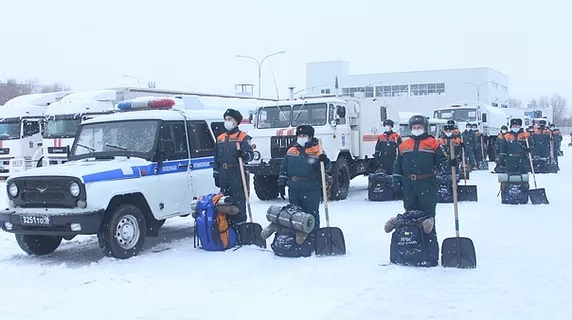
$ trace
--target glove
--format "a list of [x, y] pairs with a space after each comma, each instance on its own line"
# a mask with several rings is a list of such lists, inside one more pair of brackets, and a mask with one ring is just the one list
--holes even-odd
[[236, 151], [237, 157], [242, 158], [243, 158], [244, 153], [243, 153], [242, 149], [237, 149]]
[[400, 190], [401, 188], [402, 179], [401, 176], [395, 175], [392, 176], [393, 188], [395, 190]]
[[525, 147], [524, 150], [526, 153], [531, 153], [531, 148], [527, 147]]
[[456, 159], [450, 159], [449, 162], [450, 162], [450, 166], [453, 167], [457, 167], [458, 165], [458, 160]]
[[214, 183], [215, 181], [215, 186], [218, 188], [220, 188], [219, 175], [218, 173], [213, 173]]
[[327, 157], [326, 155], [322, 153], [318, 158], [319, 158], [319, 161], [324, 162], [326, 162], [327, 158]]
[[280, 179], [279, 181], [278, 179], [278, 184], [279, 194], [282, 199], [285, 200], [285, 195], [286, 181], [282, 179]]

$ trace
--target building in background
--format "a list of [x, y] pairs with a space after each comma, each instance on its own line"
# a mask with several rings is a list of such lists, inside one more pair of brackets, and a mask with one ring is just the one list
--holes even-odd
[[504, 108], [508, 107], [509, 93], [509, 81], [508, 76], [488, 67], [439, 70], [369, 74], [349, 74], [349, 62], [343, 61], [330, 61], [326, 62], [306, 63], [306, 85], [305, 96], [336, 94], [335, 81], [337, 76], [339, 85], [338, 94], [345, 96], [352, 96], [357, 92], [363, 92], [366, 97], [374, 97], [385, 100], [389, 104], [396, 105], [403, 112], [418, 112], [430, 116], [433, 109], [441, 108], [451, 103], [464, 100], [470, 100], [477, 101], [494, 106]]

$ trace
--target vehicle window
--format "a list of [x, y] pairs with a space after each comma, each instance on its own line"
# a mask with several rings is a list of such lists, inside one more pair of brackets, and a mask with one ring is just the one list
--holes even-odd
[[162, 124], [160, 137], [159, 144], [159, 150], [163, 151], [165, 155], [165, 160], [173, 160], [188, 159], [188, 151], [187, 138], [185, 129], [185, 125], [183, 121], [177, 121], [173, 122], [165, 122]]
[[25, 121], [24, 124], [24, 128], [23, 133], [24, 131], [24, 136], [30, 136], [35, 134], [40, 133], [40, 125], [39, 121]]
[[[339, 120], [339, 124], [346, 124], [346, 118], [344, 117], [340, 117]], [[337, 110], [340, 110], [342, 106], [337, 106]], [[347, 114], [346, 115], [347, 117]]]
[[211, 125], [211, 129], [215, 137], [217, 137], [221, 134], [225, 132], [226, 130], [224, 126], [224, 122], [212, 122]]
[[45, 138], [65, 138], [74, 137], [81, 122], [81, 118], [57, 119], [53, 118], [49, 118], [45, 123], [45, 128], [43, 136]]
[[204, 121], [192, 121], [188, 123], [189, 138], [189, 142], [191, 149], [191, 158], [197, 158], [213, 156], [214, 152], [215, 145], [213, 137], [206, 122]]
[[314, 126], [322, 126], [326, 124], [327, 116], [327, 104], [322, 103], [320, 104], [307, 104], [295, 105], [292, 109], [292, 126], [295, 127], [304, 124], [308, 124]]
[[380, 113], [381, 123], [383, 123], [386, 119], [387, 121], [387, 108], [382, 106], [380, 108]]
[[268, 128], [285, 128], [290, 125], [291, 115], [291, 106], [274, 106], [270, 107], [263, 107], [259, 109], [258, 114], [257, 124], [257, 128], [261, 129]]
[[10, 120], [6, 120], [4, 121], [0, 121], [0, 140], [20, 139], [20, 124], [19, 120], [15, 120], [11, 121]]

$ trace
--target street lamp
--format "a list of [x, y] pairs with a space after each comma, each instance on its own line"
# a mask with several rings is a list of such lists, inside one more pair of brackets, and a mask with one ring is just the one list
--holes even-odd
[[257, 63], [258, 67], [258, 87], [259, 94], [258, 92], [258, 97], [261, 97], [261, 67], [264, 61], [268, 58], [272, 56], [282, 54], [287, 52], [285, 51], [281, 51], [279, 52], [273, 53], [266, 56], [261, 60], [260, 61], [257, 59], [251, 56], [237, 55], [236, 58], [245, 58], [254, 60]]
[[138, 83], [138, 87], [141, 87], [140, 81], [136, 78], [132, 76], [126, 75], [122, 75], [122, 77], [129, 78], [136, 80]]
[[460, 83], [465, 84], [471, 84], [475, 86], [477, 90], [477, 100], [479, 104], [480, 102], [480, 88], [485, 84], [490, 83], [495, 81], [492, 80], [491, 80], [478, 84], [473, 82], [467, 81], [463, 81]]

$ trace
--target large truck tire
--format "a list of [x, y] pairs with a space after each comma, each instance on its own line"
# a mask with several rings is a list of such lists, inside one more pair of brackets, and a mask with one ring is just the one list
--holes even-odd
[[332, 183], [329, 194], [329, 199], [335, 201], [339, 200], [343, 200], [347, 198], [349, 191], [350, 177], [350, 173], [348, 164], [345, 158], [341, 157], [333, 164], [332, 173], [331, 171], [332, 179]]
[[277, 198], [279, 193], [278, 182], [278, 177], [273, 175], [254, 175], [254, 187], [256, 194], [259, 199], [264, 201], [268, 200], [272, 200]]

